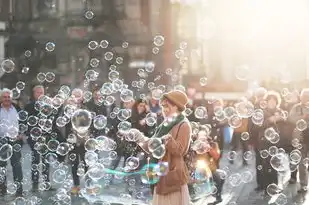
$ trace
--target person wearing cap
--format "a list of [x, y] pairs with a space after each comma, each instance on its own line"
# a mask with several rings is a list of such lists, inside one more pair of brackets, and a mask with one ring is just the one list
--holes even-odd
[[[182, 113], [186, 108], [188, 101], [186, 94], [181, 91], [172, 91], [163, 95], [160, 101], [160, 104], [162, 108], [162, 113], [164, 117], [164, 122], [157, 127], [152, 138], [160, 138], [165, 146], [165, 152], [162, 158], [157, 161], [162, 162], [167, 162], [169, 165], [169, 170], [166, 175], [160, 177], [159, 181], [154, 186], [153, 205], [190, 205], [190, 199], [188, 187], [189, 178], [189, 174], [187, 166], [184, 160], [184, 157], [188, 151], [191, 140], [191, 128], [190, 123], [186, 117]], [[132, 129], [129, 131], [136, 136], [136, 141], [141, 148], [148, 153], [151, 153], [148, 147], [148, 143], [151, 138], [145, 137], [144, 134], [136, 129]]]

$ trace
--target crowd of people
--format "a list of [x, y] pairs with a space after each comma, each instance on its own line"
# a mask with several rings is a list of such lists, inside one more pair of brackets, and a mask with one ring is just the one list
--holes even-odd
[[[0, 146], [11, 145], [14, 150], [9, 158], [1, 159], [0, 167], [6, 167], [8, 159], [12, 162], [14, 183], [18, 186], [16, 196], [23, 196], [23, 178], [21, 162], [21, 147], [25, 138], [32, 151], [32, 191], [39, 191], [40, 173], [45, 184], [45, 190], [53, 190], [50, 180], [50, 165], [46, 156], [50, 152], [55, 152], [58, 156], [58, 162], [69, 160], [72, 167], [73, 186], [71, 192], [77, 195], [80, 191], [80, 169], [87, 173], [86, 153], [85, 142], [89, 139], [104, 135], [118, 143], [115, 149], [117, 156], [111, 163], [111, 169], [117, 169], [122, 157], [127, 158], [143, 153], [145, 157], [140, 159], [140, 164], [137, 169], [141, 169], [147, 163], [147, 156], [152, 157], [153, 152], [157, 147], [150, 149], [149, 145], [156, 146], [152, 139], [159, 138], [164, 146], [164, 156], [160, 159], [153, 159], [156, 163], [164, 161], [169, 163], [169, 170], [153, 187], [153, 204], [182, 205], [188, 205], [193, 199], [195, 194], [194, 185], [194, 177], [199, 161], [204, 161], [210, 173], [217, 190], [214, 194], [216, 201], [210, 204], [217, 204], [222, 202], [222, 194], [224, 182], [220, 168], [220, 161], [223, 154], [228, 148], [232, 153], [238, 151], [240, 146], [244, 154], [252, 149], [255, 153], [257, 191], [264, 191], [267, 195], [267, 189], [270, 184], [278, 185], [278, 170], [272, 163], [272, 158], [278, 154], [289, 155], [291, 173], [290, 184], [296, 183], [298, 171], [301, 187], [298, 191], [301, 195], [307, 192], [308, 180], [308, 165], [309, 129], [306, 124], [309, 119], [309, 89], [304, 89], [300, 92], [284, 92], [280, 93], [259, 87], [251, 98], [234, 99], [236, 101], [224, 101], [220, 99], [195, 101], [191, 102], [183, 91], [173, 91], [163, 94], [161, 100], [155, 99], [137, 99], [123, 102], [119, 108], [115, 103], [103, 103], [102, 95], [99, 88], [93, 91], [91, 100], [85, 101], [83, 94], [78, 90], [73, 90], [64, 101], [59, 103], [56, 99], [49, 103], [43, 86], [37, 85], [33, 87], [31, 101], [22, 109], [12, 101], [12, 94], [10, 90], [4, 88], [1, 93], [0, 126], [1, 137]], [[72, 134], [78, 136], [68, 117], [64, 118], [70, 113], [68, 105], [74, 105], [75, 109], [85, 109], [97, 115], [107, 116], [107, 123], [104, 129], [98, 129], [93, 123], [86, 137], [78, 137], [72, 142]], [[126, 119], [131, 125], [131, 129], [124, 133], [119, 133], [119, 124], [121, 120], [114, 115], [120, 109], [130, 110], [130, 116]], [[63, 155], [52, 149], [50, 144], [56, 140], [60, 143], [69, 141], [73, 145], [67, 154]], [[234, 129], [232, 140], [227, 149], [223, 130], [228, 126]], [[6, 177], [0, 182], [1, 195], [7, 194]], [[150, 125], [146, 119], [149, 113], [155, 114], [157, 122]], [[126, 141], [124, 136], [133, 133], [136, 140], [132, 141]], [[49, 148], [43, 152], [39, 147], [44, 144]], [[243, 167], [248, 165], [246, 158], [242, 157]], [[43, 170], [39, 170], [38, 165], [43, 161]], [[229, 160], [232, 165], [235, 159], [230, 156]], [[62, 127], [59, 119], [66, 121]]]

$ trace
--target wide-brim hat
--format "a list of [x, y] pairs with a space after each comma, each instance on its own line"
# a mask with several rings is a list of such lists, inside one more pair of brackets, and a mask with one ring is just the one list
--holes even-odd
[[177, 90], [173, 91], [171, 91], [162, 95], [161, 101], [165, 99], [166, 99], [174, 104], [178, 107], [179, 111], [184, 111], [186, 109], [186, 105], [187, 105], [189, 100], [188, 99], [187, 95], [184, 92]]

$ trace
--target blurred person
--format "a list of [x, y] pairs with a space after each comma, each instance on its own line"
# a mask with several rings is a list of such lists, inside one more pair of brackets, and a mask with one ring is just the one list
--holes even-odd
[[[10, 159], [2, 159], [0, 162], [0, 168], [6, 168], [7, 164], [7, 160], [10, 160], [12, 168], [13, 174], [13, 180], [17, 186], [16, 195], [21, 197], [23, 193], [22, 180], [23, 182], [23, 175], [21, 161], [21, 151], [23, 143], [23, 138], [21, 133], [19, 133], [19, 120], [18, 113], [21, 109], [16, 105], [12, 105], [12, 94], [11, 90], [5, 88], [1, 92], [0, 122], [2, 126], [0, 128], [0, 147], [4, 146], [5, 144], [9, 144], [15, 148]], [[7, 195], [7, 181], [5, 175], [3, 180], [1, 180], [0, 187], [1, 195]], [[14, 136], [12, 135], [12, 131], [9, 130], [14, 128]], [[3, 155], [3, 157], [7, 155]]]
[[132, 99], [132, 100], [124, 102], [122, 102], [122, 108], [131, 110], [133, 107], [135, 103], [135, 100]]
[[151, 112], [157, 114], [157, 124], [159, 124], [163, 122], [164, 118], [162, 115], [162, 111], [159, 103], [159, 100], [157, 100], [151, 97], [149, 104], [149, 108]]
[[188, 120], [191, 122], [199, 122], [202, 121], [195, 116], [195, 111], [197, 107], [202, 106], [203, 102], [200, 100], [193, 100], [188, 104], [187, 108], [190, 108], [192, 112], [188, 117]]
[[[261, 127], [260, 125], [255, 124], [255, 122], [253, 122], [252, 117], [250, 117], [248, 123], [248, 129], [250, 138], [249, 140], [254, 149], [255, 152], [256, 176], [257, 187], [255, 189], [256, 191], [260, 191], [263, 189], [262, 186], [262, 172], [259, 168], [260, 163], [261, 165], [262, 160], [259, 149], [258, 150], [259, 138], [259, 134]], [[266, 88], [260, 87], [254, 93], [253, 97], [252, 102], [254, 106], [255, 110], [261, 109], [261, 105], [264, 101], [264, 97], [267, 92]]]
[[[115, 140], [117, 144], [117, 147], [115, 151], [117, 152], [117, 156], [116, 159], [112, 160], [111, 165], [111, 169], [115, 169], [118, 167], [122, 157], [124, 157], [124, 162], [125, 164], [126, 159], [130, 157], [131, 153], [126, 150], [132, 150], [134, 146], [131, 144], [133, 143], [129, 144], [128, 143], [125, 139], [125, 138], [116, 134], [115, 135], [113, 139], [114, 140]], [[131, 115], [129, 119], [125, 120], [129, 122], [130, 122], [132, 117], [132, 110], [135, 103], [135, 100], [130, 100], [132, 101], [122, 102], [121, 104], [121, 108], [123, 109], [127, 109], [131, 111]], [[116, 119], [117, 120], [116, 124], [118, 124], [120, 120]], [[120, 167], [124, 167], [124, 164], [123, 165]], [[117, 127], [117, 131], [118, 133], [118, 129]], [[114, 181], [110, 182], [113, 183], [113, 182]]]
[[[166, 150], [164, 156], [157, 161], [169, 163], [169, 170], [166, 175], [161, 177], [157, 184], [154, 185], [154, 191], [152, 205], [190, 205], [190, 198], [188, 188], [189, 176], [188, 169], [185, 163], [184, 158], [189, 149], [192, 133], [190, 123], [182, 113], [186, 108], [188, 101], [187, 95], [180, 91], [171, 91], [171, 92], [164, 94], [160, 102], [165, 120], [162, 124], [157, 127], [153, 138], [161, 138], [165, 146]], [[137, 142], [147, 153], [150, 153], [148, 146], [149, 138], [144, 136], [143, 133], [134, 128], [129, 131], [136, 136]], [[146, 172], [151, 177], [152, 177], [150, 173]]]
[[217, 191], [214, 195], [214, 196], [216, 199], [214, 202], [210, 203], [209, 204], [209, 205], [213, 205], [221, 203], [223, 200], [222, 201], [222, 196], [223, 186], [225, 181], [222, 177], [222, 172], [221, 174], [219, 169], [218, 171], [218, 166], [221, 156], [220, 149], [218, 143], [211, 140], [209, 142], [209, 151], [201, 158], [206, 157], [206, 161], [211, 171], [213, 180], [214, 180], [214, 184], [217, 189]]
[[264, 87], [260, 87], [254, 91], [253, 103], [255, 107], [255, 109], [257, 109], [261, 108], [261, 102], [265, 101], [264, 100], [264, 97], [267, 92], [267, 91]]
[[[282, 128], [285, 124], [286, 118], [283, 112], [280, 108], [281, 102], [281, 98], [278, 92], [270, 91], [265, 94], [264, 99], [266, 103], [266, 107], [264, 110], [264, 121], [259, 131], [259, 136], [257, 148], [259, 152], [263, 150], [267, 150], [268, 151], [271, 146], [274, 146], [272, 142], [268, 138], [266, 130], [272, 130], [275, 132], [271, 134], [277, 134], [280, 136]], [[268, 185], [273, 183], [278, 185], [278, 173], [273, 167], [270, 162], [271, 157], [270, 155], [266, 158], [262, 158], [261, 162], [257, 162], [257, 167], [262, 167], [262, 169], [256, 168], [261, 172], [260, 181], [260, 187], [256, 190], [264, 190], [265, 194], [268, 194], [266, 190]]]
[[[72, 167], [71, 172], [72, 170], [73, 186], [70, 193], [74, 194], [78, 194], [80, 191], [80, 179], [79, 175], [84, 175], [88, 170], [87, 163], [86, 165], [85, 158], [86, 150], [84, 144], [85, 146], [85, 142], [91, 137], [90, 129], [86, 134], [81, 135], [73, 128], [72, 123], [72, 121], [65, 126], [66, 131], [66, 135], [74, 134], [76, 140], [73, 143], [74, 147], [73, 148], [68, 154], [70, 162]], [[76, 109], [84, 109], [89, 111], [86, 106], [83, 102], [83, 97], [81, 92], [80, 94], [80, 90], [72, 90], [72, 94], [71, 95], [67, 100], [67, 104], [76, 106]], [[87, 191], [93, 191], [87, 189]]]
[[161, 113], [161, 108], [159, 104], [159, 101], [153, 98], [150, 99], [149, 107], [151, 112], [159, 114], [157, 113]]
[[[198, 180], [197, 182], [194, 176], [196, 171], [196, 170], [201, 168], [207, 172], [210, 171], [211, 173], [205, 177], [208, 178], [212, 177], [214, 184], [217, 189], [216, 193], [212, 195], [217, 199], [213, 202], [208, 204], [210, 205], [214, 205], [219, 203], [222, 202], [222, 196], [223, 186], [225, 181], [220, 173], [220, 170], [218, 170], [218, 166], [220, 158], [220, 149], [218, 143], [213, 141], [213, 140], [206, 135], [206, 132], [201, 131], [196, 135], [198, 136], [193, 136], [193, 146], [199, 142], [198, 140], [208, 143], [207, 146], [207, 152], [202, 154], [197, 154], [196, 151], [190, 163], [191, 171], [189, 168], [191, 175], [192, 178], [193, 176], [193, 183], [200, 183]], [[194, 199], [195, 193], [195, 191], [191, 183], [189, 186], [190, 193], [192, 197], [193, 196], [192, 202], [193, 202], [197, 201]], [[207, 141], [204, 140], [207, 139]]]
[[95, 137], [102, 135], [106, 135], [107, 134], [110, 138], [118, 132], [114, 129], [117, 129], [117, 120], [112, 118], [111, 117], [110, 115], [116, 107], [115, 102], [111, 104], [106, 104], [108, 103], [104, 102], [103, 97], [100, 93], [100, 89], [96, 88], [93, 92], [93, 96], [92, 100], [85, 104], [88, 109], [89, 107], [89, 111], [94, 112], [96, 116], [97, 115], [101, 115], [105, 116], [107, 120], [107, 124], [105, 128], [100, 130], [99, 130], [95, 128], [93, 123], [92, 122], [91, 129], [91, 134]]
[[[248, 118], [243, 118], [242, 121], [241, 126], [234, 129], [231, 144], [231, 150], [236, 152], [241, 145], [242, 153], [243, 153], [242, 156], [248, 151], [249, 151], [249, 146], [247, 140], [242, 139], [242, 135], [248, 132]], [[248, 165], [248, 163], [245, 158], [246, 157], [242, 157], [244, 167]], [[234, 159], [230, 159], [229, 161], [232, 165], [234, 163]]]
[[137, 99], [139, 100], [136, 100], [132, 108], [131, 120], [132, 128], [136, 128], [137, 129], [147, 136], [151, 136], [152, 135], [152, 131], [150, 126], [147, 125], [146, 118], [147, 114], [150, 113], [149, 105], [148, 105], [147, 101], [142, 99]]
[[[302, 146], [301, 152], [302, 156], [302, 159], [309, 157], [309, 130], [307, 126], [308, 125], [304, 126], [302, 122], [308, 123], [309, 121], [309, 90], [308, 88], [301, 90], [300, 99], [300, 103], [295, 104], [290, 111], [288, 120], [295, 125], [296, 129], [294, 129], [293, 135], [293, 139], [296, 139]], [[309, 175], [308, 170], [305, 163], [300, 163], [299, 166], [299, 175], [301, 188], [297, 191], [300, 193], [306, 193], [308, 188], [308, 179]]]
[[[280, 143], [280, 147], [284, 148], [289, 155], [292, 153], [295, 148], [292, 142], [293, 142], [293, 133], [295, 132], [296, 124], [290, 121], [289, 116], [286, 122], [286, 126], [284, 126], [284, 130], [281, 133]], [[288, 117], [290, 112], [294, 105], [299, 103], [299, 93], [295, 91], [292, 92], [284, 95], [283, 96], [283, 102], [281, 108], [286, 114]], [[295, 184], [297, 181], [298, 168], [294, 170], [291, 170], [291, 176], [289, 182], [291, 184]]]
[[[155, 126], [150, 126], [147, 124], [146, 117], [148, 113], [150, 113], [149, 107], [147, 101], [143, 99], [137, 99], [134, 104], [132, 108], [132, 111], [131, 116], [127, 121], [131, 123], [132, 128], [136, 129], [143, 133], [145, 136], [149, 136], [150, 137], [154, 134], [154, 130]], [[124, 162], [126, 162], [127, 158], [130, 157], [134, 156], [139, 158], [140, 160], [138, 168], [137, 167], [135, 171], [142, 169], [147, 162], [147, 160], [148, 154], [143, 151], [135, 142], [131, 142], [125, 141], [124, 144], [123, 150], [124, 154], [123, 155], [125, 158]], [[138, 182], [142, 183], [140, 179], [135, 177], [137, 182]]]
[[224, 128], [227, 124], [227, 120], [219, 121], [215, 115], [215, 110], [219, 108], [223, 108], [224, 104], [223, 100], [219, 99], [218, 99], [211, 102], [207, 105], [208, 118], [205, 119], [200, 122], [203, 124], [207, 124], [211, 125], [211, 129], [210, 138], [211, 136], [213, 140], [218, 143], [220, 149], [221, 155], [221, 157], [223, 152], [224, 146]]
[[[48, 164], [42, 155], [35, 149], [36, 139], [33, 139], [32, 135], [31, 134], [31, 130], [35, 128], [38, 128], [38, 126], [32, 126], [28, 125], [28, 129], [26, 133], [28, 145], [30, 146], [32, 153], [32, 167], [34, 167], [38, 165], [42, 158], [42, 162], [45, 166], [46, 167], [42, 170], [43, 180], [48, 183], [50, 182], [49, 174], [50, 170], [49, 163]], [[25, 110], [28, 114], [28, 116], [33, 116], [39, 118], [41, 116], [40, 112], [38, 108], [40, 104], [39, 98], [45, 95], [45, 90], [43, 86], [41, 85], [35, 85], [32, 90], [32, 92], [31, 101], [25, 106]], [[40, 174], [39, 170], [35, 169], [31, 169], [32, 185], [32, 191], [38, 191], [39, 185], [39, 180]], [[44, 132], [42, 135], [42, 139], [46, 140], [48, 134]]]

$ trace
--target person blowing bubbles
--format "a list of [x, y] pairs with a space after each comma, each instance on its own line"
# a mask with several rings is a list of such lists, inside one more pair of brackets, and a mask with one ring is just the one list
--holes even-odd
[[[156, 129], [154, 134], [151, 138], [145, 137], [138, 129], [132, 129], [128, 132], [135, 135], [136, 142], [145, 152], [150, 153], [154, 156], [158, 154], [157, 158], [161, 158], [157, 160], [162, 163], [168, 163], [168, 170], [166, 174], [160, 177], [159, 181], [154, 186], [153, 205], [190, 205], [190, 200], [189, 191], [187, 185], [189, 181], [189, 172], [184, 160], [184, 157], [188, 151], [191, 139], [192, 132], [190, 123], [182, 113], [185, 109], [188, 102], [186, 94], [180, 91], [171, 91], [171, 92], [164, 94], [160, 101], [160, 104], [162, 108], [162, 113], [164, 117], [164, 121]], [[156, 153], [157, 150], [151, 150], [155, 147], [149, 146], [154, 141], [160, 141], [161, 139], [162, 144], [159, 142], [157, 147], [161, 149]], [[162, 158], [159, 157], [160, 154]]]

